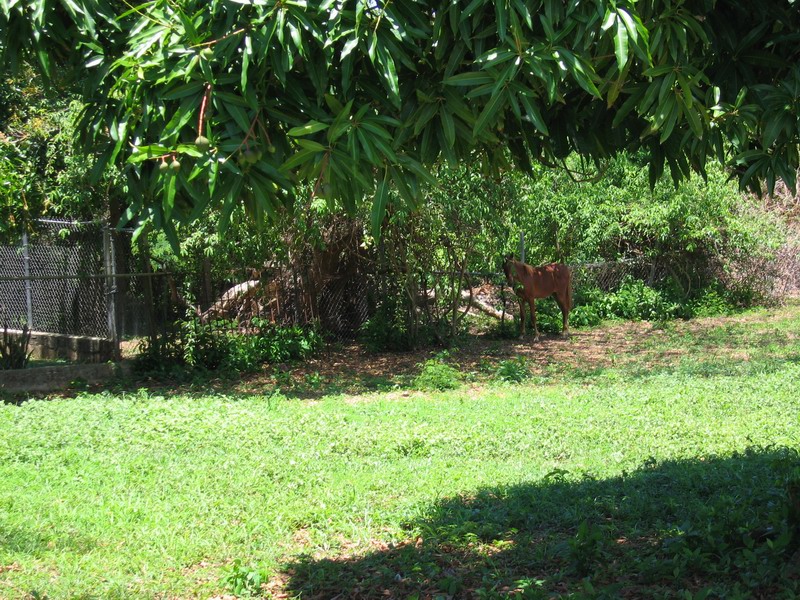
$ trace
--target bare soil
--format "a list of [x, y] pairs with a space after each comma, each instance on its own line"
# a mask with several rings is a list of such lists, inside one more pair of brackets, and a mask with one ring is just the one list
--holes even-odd
[[[596, 371], [635, 363], [638, 369], [667, 367], [700, 353], [704, 359], [723, 359], [748, 360], [752, 341], [746, 338], [745, 332], [752, 329], [759, 336], [769, 339], [771, 331], [778, 332], [780, 323], [800, 316], [800, 303], [794, 303], [769, 310], [727, 317], [704, 318], [660, 324], [648, 322], [623, 322], [606, 324], [595, 328], [573, 330], [569, 337], [543, 336], [536, 342], [530, 333], [525, 339], [500, 339], [479, 335], [470, 336], [457, 347], [449, 350], [446, 361], [457, 365], [463, 373], [477, 373], [491, 371], [500, 361], [523, 356], [534, 375], [557, 374], [563, 370]], [[359, 380], [364, 390], [383, 389], [407, 381], [418, 373], [421, 363], [442, 351], [441, 347], [401, 353], [371, 352], [358, 344], [351, 344], [296, 365], [274, 365], [241, 381], [240, 391], [257, 391], [261, 386], [293, 383], [300, 388], [306, 387], [307, 395], [314, 396], [313, 391], [324, 392], [325, 384], [341, 383], [343, 392], [357, 393]], [[795, 329], [781, 334], [782, 343], [792, 342], [798, 337]]]

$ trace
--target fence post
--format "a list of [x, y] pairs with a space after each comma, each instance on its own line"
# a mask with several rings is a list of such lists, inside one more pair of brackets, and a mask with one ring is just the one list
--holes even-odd
[[138, 238], [139, 249], [142, 260], [142, 279], [146, 306], [144, 311], [146, 319], [148, 336], [151, 350], [155, 350], [155, 356], [158, 356], [160, 350], [159, 345], [160, 341], [157, 334], [152, 277], [152, 269], [150, 261], [150, 254], [149, 243], [147, 237], [147, 231]]
[[519, 249], [520, 247], [520, 260], [521, 262], [525, 262], [525, 247], [524, 232], [521, 231], [520, 234]]
[[29, 330], [33, 329], [32, 295], [31, 284], [30, 261], [29, 246], [27, 232], [23, 232], [22, 239], [23, 263], [25, 282], [26, 307], [27, 311], [27, 325]]
[[108, 334], [112, 341], [113, 347], [113, 357], [116, 362], [120, 359], [120, 348], [116, 322], [116, 295], [117, 291], [116, 282], [115, 256], [114, 247], [110, 229], [107, 224], [102, 228], [103, 242], [104, 273], [106, 277], [106, 294]]

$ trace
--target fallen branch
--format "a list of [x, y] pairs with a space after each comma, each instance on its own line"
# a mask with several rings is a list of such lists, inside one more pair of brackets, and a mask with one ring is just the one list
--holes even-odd
[[461, 297], [466, 300], [469, 307], [473, 307], [489, 315], [502, 321], [507, 313], [499, 311], [492, 306], [484, 302], [474, 295], [471, 290], [465, 290], [461, 292]]
[[261, 287], [261, 281], [257, 280], [250, 280], [238, 284], [223, 293], [221, 297], [205, 311], [200, 316], [201, 323], [206, 323], [215, 318], [223, 317], [237, 308], [242, 298], [251, 295]]

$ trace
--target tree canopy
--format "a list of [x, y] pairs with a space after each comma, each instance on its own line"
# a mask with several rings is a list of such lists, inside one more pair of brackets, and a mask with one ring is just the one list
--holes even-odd
[[715, 159], [729, 162], [743, 187], [773, 186], [779, 177], [794, 187], [800, 137], [800, 11], [796, 0], [616, 0], [425, 0], [152, 0], [138, 4], [111, 0], [0, 0], [0, 60], [13, 68], [25, 61], [36, 61], [45, 77], [72, 74], [86, 104], [79, 118], [83, 147], [92, 154], [97, 175], [113, 162], [126, 166], [130, 204], [127, 216], [173, 231], [173, 223], [197, 220], [209, 209], [220, 211], [223, 224], [241, 203], [260, 221], [290, 204], [301, 183], [308, 183], [312, 193], [348, 210], [371, 197], [373, 231], [379, 231], [392, 187], [402, 202], [417, 207], [422, 185], [433, 180], [426, 167], [440, 160], [465, 161], [492, 176], [509, 167], [530, 170], [533, 162], [559, 166], [573, 152], [595, 165], [622, 150], [647, 149], [651, 184], [668, 168], [676, 182]]

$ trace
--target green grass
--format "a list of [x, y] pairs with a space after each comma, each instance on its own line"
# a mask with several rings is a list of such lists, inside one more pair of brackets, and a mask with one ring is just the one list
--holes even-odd
[[800, 501], [792, 490], [800, 475], [800, 350], [797, 345], [800, 316], [796, 310], [781, 321], [726, 322], [695, 337], [670, 329], [647, 348], [654, 353], [678, 349], [678, 358], [657, 368], [635, 357], [615, 367], [534, 377], [519, 385], [483, 383], [441, 392], [391, 390], [353, 399], [338, 393], [312, 401], [293, 400], [281, 395], [193, 395], [149, 392], [88, 394], [0, 406], [0, 598], [204, 598], [233, 591], [244, 594], [272, 578], [270, 589], [306, 598], [395, 597], [546, 597], [607, 598], [794, 597], [799, 593]]

